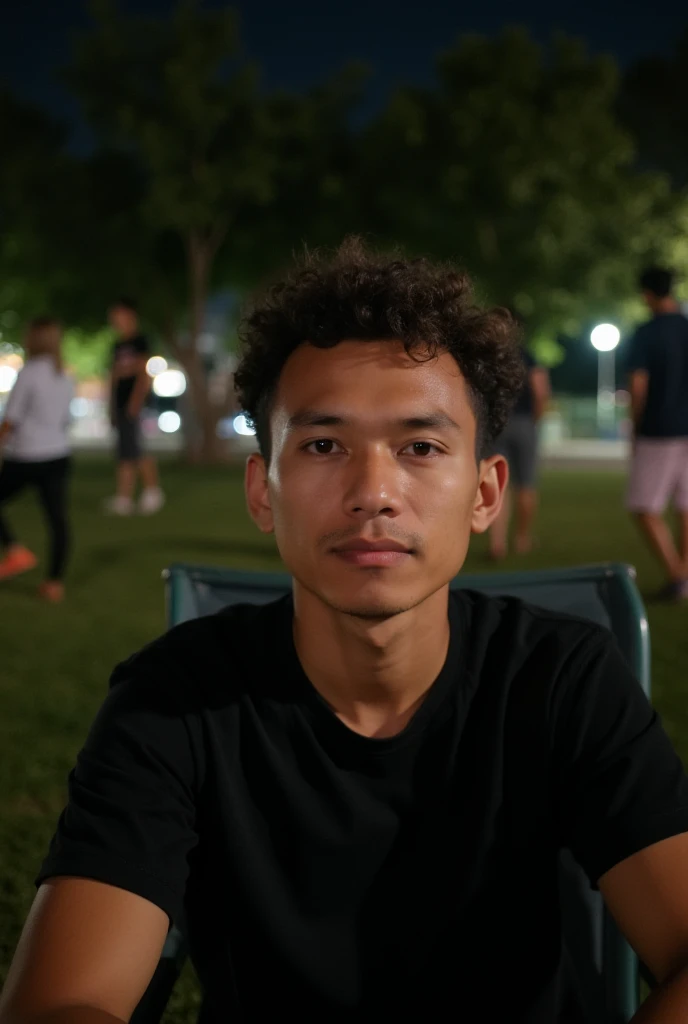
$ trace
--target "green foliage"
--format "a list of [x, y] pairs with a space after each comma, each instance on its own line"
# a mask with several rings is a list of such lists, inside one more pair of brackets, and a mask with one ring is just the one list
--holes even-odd
[[[634, 291], [638, 270], [647, 260], [666, 259], [684, 265], [688, 256], [688, 202], [662, 174], [639, 170], [632, 136], [619, 120], [619, 76], [613, 61], [588, 55], [582, 45], [564, 37], [541, 49], [524, 31], [510, 30], [495, 38], [462, 37], [437, 60], [437, 82], [429, 88], [401, 87], [373, 120], [358, 128], [353, 115], [363, 91], [367, 69], [353, 64], [303, 94], [261, 89], [257, 70], [242, 53], [234, 11], [181, 0], [169, 18], [121, 14], [112, 2], [94, 4], [94, 23], [77, 44], [66, 79], [83, 106], [98, 144], [93, 154], [78, 157], [65, 151], [63, 130], [48, 117], [0, 92], [5, 144], [0, 174], [0, 310], [16, 311], [19, 322], [43, 310], [54, 312], [89, 335], [101, 327], [108, 303], [119, 293], [135, 295], [153, 331], [174, 346], [185, 331], [197, 338], [208, 291], [228, 288], [241, 295], [281, 269], [301, 246], [334, 245], [351, 230], [406, 249], [460, 261], [476, 279], [479, 299], [515, 306], [527, 318], [530, 343], [550, 364], [558, 358], [557, 335], [583, 335], [593, 322], [610, 318], [626, 330], [640, 313]], [[661, 65], [675, 86], [685, 72], [680, 46], [674, 63]], [[622, 97], [632, 94], [629, 74]]]
[[430, 89], [401, 89], [367, 131], [363, 147], [368, 191], [381, 182], [374, 215], [379, 229], [388, 239], [401, 238], [413, 251], [426, 251], [459, 260], [476, 276], [482, 297], [515, 306], [526, 318], [536, 344], [561, 332], [574, 335], [588, 319], [623, 315], [623, 303], [634, 291], [638, 267], [664, 231], [671, 232], [672, 197], [666, 179], [634, 171], [632, 141], [615, 120], [617, 73], [610, 60], [588, 57], [582, 45], [560, 37], [546, 53], [521, 31], [512, 30], [495, 39], [464, 37], [438, 60], [438, 85]]
[[105, 375], [109, 367], [112, 346], [114, 339], [113, 332], [108, 328], [103, 328], [99, 331], [89, 332], [74, 327], [66, 329], [63, 341], [63, 355], [65, 364], [78, 379], [101, 377]]
[[641, 59], [630, 67], [624, 76], [619, 102], [619, 110], [622, 121], [636, 139], [639, 159], [642, 165], [668, 173], [678, 187], [688, 186], [688, 105], [685, 100], [688, 95], [688, 27], [675, 43], [673, 52], [669, 55], [657, 55]]

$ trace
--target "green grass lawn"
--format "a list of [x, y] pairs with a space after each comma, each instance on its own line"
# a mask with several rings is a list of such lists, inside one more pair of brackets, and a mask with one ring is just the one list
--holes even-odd
[[[64, 802], [66, 778], [92, 718], [106, 691], [112, 665], [165, 629], [161, 570], [173, 560], [272, 570], [280, 565], [272, 541], [256, 532], [244, 509], [240, 469], [188, 469], [173, 462], [163, 467], [169, 505], [155, 518], [110, 519], [101, 516], [101, 501], [111, 491], [111, 467], [102, 460], [83, 457], [78, 463], [73, 486], [75, 549], [68, 580], [68, 601], [62, 606], [44, 606], [34, 597], [40, 574], [33, 572], [0, 588], [0, 981], [4, 975], [33, 894], [32, 882]], [[622, 509], [623, 477], [610, 471], [581, 472], [565, 470], [544, 475], [538, 549], [526, 559], [509, 559], [504, 568], [562, 566], [608, 560], [629, 561], [638, 567], [641, 590], [653, 590], [662, 580]], [[654, 700], [685, 762], [688, 757], [688, 709], [686, 675], [688, 656], [688, 606], [654, 606], [649, 609], [652, 636]], [[29, 497], [10, 507], [11, 518], [26, 542], [42, 552], [44, 543], [39, 513]], [[193, 1021], [197, 998], [192, 977], [187, 972], [166, 1017], [178, 1024]], [[485, 560], [485, 542], [476, 539], [467, 567], [472, 571], [492, 568]]]

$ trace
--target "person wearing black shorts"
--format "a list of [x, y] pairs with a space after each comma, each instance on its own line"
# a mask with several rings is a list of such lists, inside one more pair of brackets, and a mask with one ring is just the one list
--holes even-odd
[[137, 308], [131, 300], [121, 298], [109, 310], [109, 322], [118, 335], [112, 354], [110, 393], [111, 421], [116, 432], [117, 474], [117, 488], [115, 496], [107, 500], [106, 509], [110, 514], [129, 515], [134, 511], [133, 499], [137, 473], [141, 477], [142, 489], [138, 507], [141, 514], [157, 513], [164, 503], [164, 495], [159, 485], [156, 460], [143, 451], [141, 432], [141, 412], [151, 383], [145, 367], [150, 352], [147, 340], [140, 330]]
[[521, 349], [526, 371], [526, 377], [507, 424], [495, 443], [494, 453], [505, 456], [509, 466], [510, 486], [504, 497], [502, 508], [490, 531], [490, 554], [496, 560], [504, 558], [508, 551], [508, 539], [511, 514], [511, 491], [515, 496], [515, 508], [516, 516], [514, 546], [517, 554], [526, 554], [531, 550], [533, 542], [532, 531], [537, 507], [538, 429], [537, 425], [545, 409], [550, 393], [549, 375], [546, 369], [540, 367], [526, 349]]

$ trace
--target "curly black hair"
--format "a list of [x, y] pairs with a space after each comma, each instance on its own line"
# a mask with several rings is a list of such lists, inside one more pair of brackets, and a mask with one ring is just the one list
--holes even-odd
[[474, 304], [470, 277], [450, 264], [437, 263], [426, 258], [406, 259], [399, 253], [377, 253], [368, 248], [359, 237], [348, 237], [334, 253], [307, 252], [288, 276], [259, 297], [244, 318], [239, 334], [243, 351], [233, 380], [240, 405], [255, 427], [260, 451], [268, 462], [271, 452], [269, 420], [271, 405], [282, 368], [292, 352], [305, 341], [319, 348], [330, 348], [343, 340], [401, 340], [408, 354], [419, 361], [431, 360], [439, 351], [448, 351], [455, 359], [470, 389], [477, 421], [477, 457], [483, 456], [502, 429], [524, 380], [524, 363], [519, 349], [520, 329], [513, 315], [505, 308], [482, 310]]

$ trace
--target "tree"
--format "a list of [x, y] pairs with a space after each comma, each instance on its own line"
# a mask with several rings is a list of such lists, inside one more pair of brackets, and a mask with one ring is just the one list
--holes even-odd
[[46, 265], [43, 212], [52, 202], [55, 187], [66, 175], [68, 160], [64, 151], [66, 133], [60, 124], [43, 111], [17, 99], [8, 89], [0, 87], [0, 122], [3, 140], [3, 154], [0, 163], [0, 329], [5, 340], [17, 343], [26, 320], [51, 308], [53, 296], [52, 287], [59, 272], [57, 265], [50, 274]]
[[401, 239], [410, 249], [458, 259], [476, 276], [484, 298], [513, 305], [526, 316], [535, 339], [553, 341], [559, 332], [574, 334], [592, 317], [623, 314], [623, 301], [634, 292], [637, 268], [668, 221], [672, 201], [668, 184], [660, 175], [640, 174], [634, 169], [632, 140], [620, 127], [614, 114], [618, 79], [614, 65], [608, 60], [588, 57], [580, 44], [562, 37], [545, 53], [522, 31], [510, 30], [498, 38], [464, 37], [438, 60], [438, 86], [432, 89], [402, 88], [368, 129], [364, 139], [365, 193], [371, 220], [385, 237]]
[[619, 110], [622, 121], [635, 139], [640, 165], [665, 172], [671, 176], [675, 186], [682, 188], [688, 185], [688, 106], [685, 99], [688, 94], [688, 28], [677, 42], [671, 56], [651, 56], [640, 60], [630, 66], [623, 79], [619, 102]]
[[[277, 256], [265, 242], [277, 239], [279, 252], [286, 252], [287, 193], [319, 175], [315, 132], [333, 112], [342, 94], [341, 86], [314, 92], [310, 97], [268, 96], [259, 92], [256, 70], [240, 56], [235, 14], [230, 10], [202, 11], [193, 0], [181, 0], [170, 19], [119, 15], [109, 2], [95, 5], [96, 27], [81, 39], [67, 76], [102, 144], [108, 146], [107, 168], [117, 156], [132, 174], [133, 192], [120, 221], [117, 216], [102, 217], [116, 236], [125, 222], [131, 263], [140, 273], [148, 316], [155, 321], [171, 352], [185, 368], [201, 430], [200, 458], [211, 459], [216, 455], [216, 421], [228, 411], [234, 396], [211, 392], [199, 348], [208, 297], [214, 287], [249, 283], [266, 267], [266, 255]], [[279, 197], [281, 220], [272, 216]], [[310, 175], [302, 175], [304, 161], [310, 164]], [[340, 138], [334, 122], [329, 135]]]

